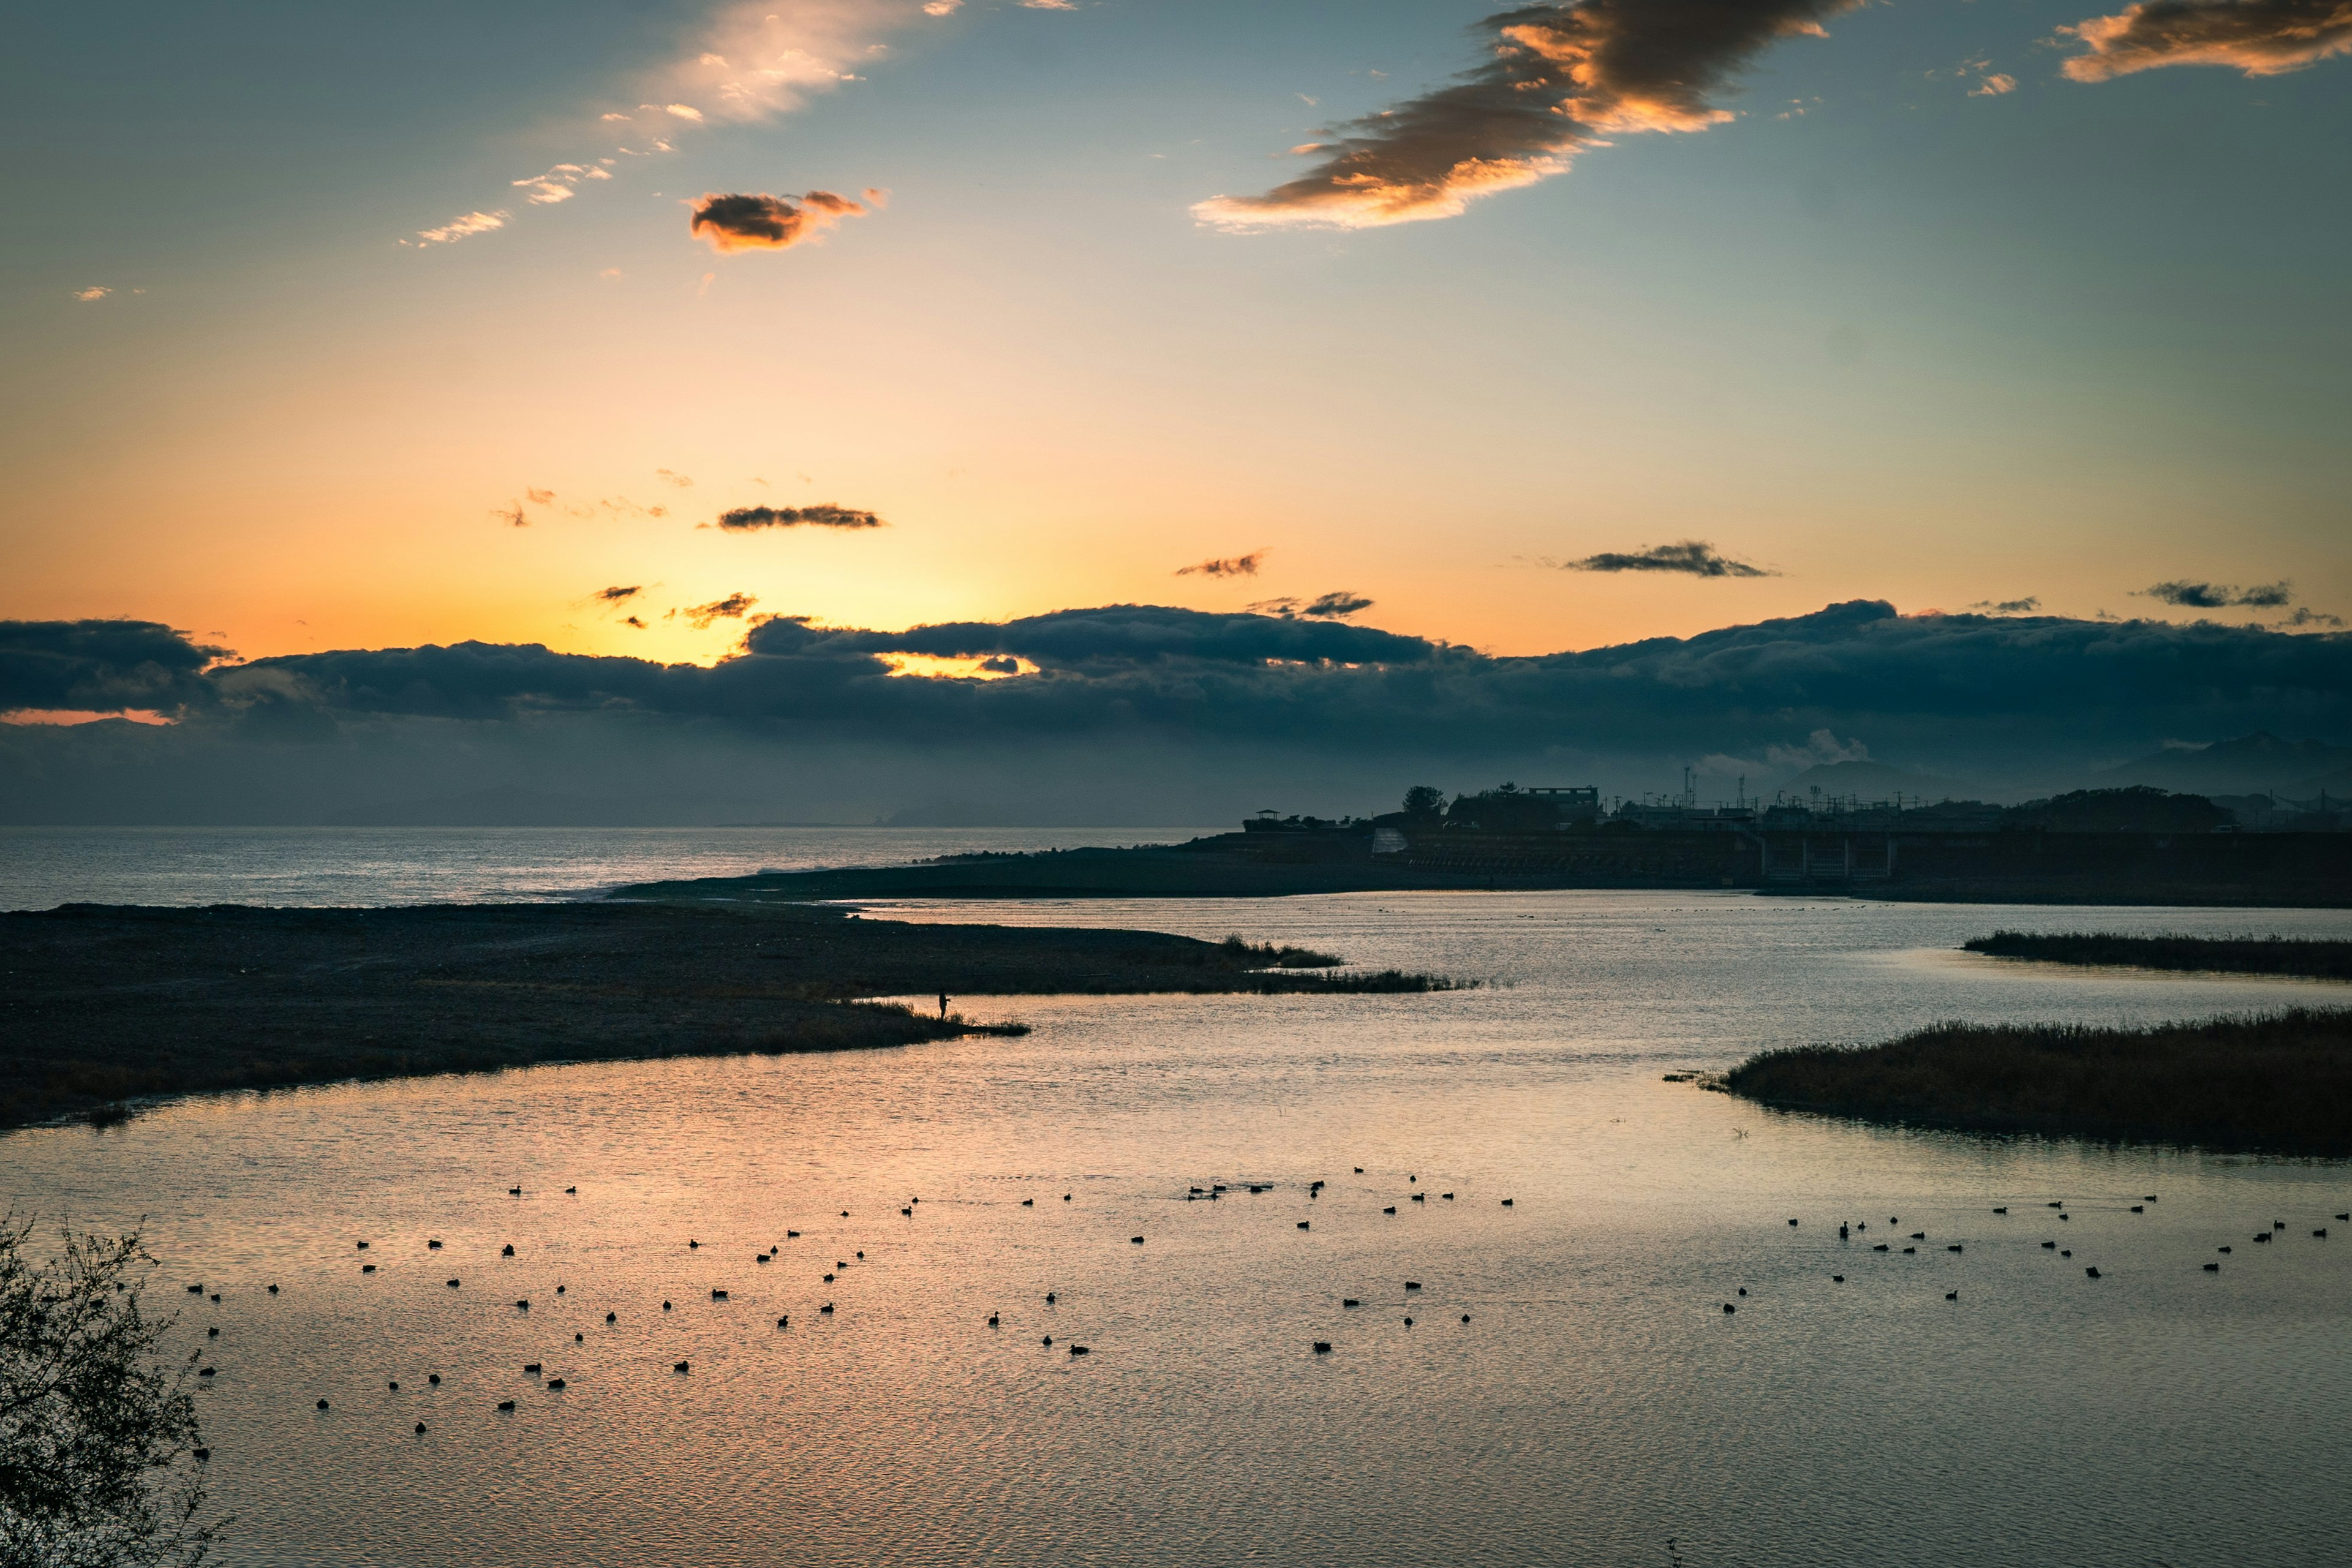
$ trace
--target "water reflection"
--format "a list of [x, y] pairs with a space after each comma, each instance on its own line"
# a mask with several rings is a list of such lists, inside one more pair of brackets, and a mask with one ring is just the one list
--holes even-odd
[[[974, 1014], [1027, 1017], [1034, 1035], [871, 1054], [593, 1065], [186, 1103], [105, 1133], [54, 1130], [0, 1140], [0, 1184], [17, 1204], [98, 1221], [151, 1214], [167, 1294], [199, 1277], [225, 1300], [188, 1308], [189, 1331], [221, 1325], [205, 1405], [216, 1492], [240, 1516], [230, 1563], [1823, 1563], [2332, 1561], [2347, 1524], [2332, 1436], [2351, 1414], [2343, 1239], [2309, 1236], [2352, 1200], [2346, 1167], [1891, 1131], [1779, 1115], [1659, 1079], [1667, 1067], [1719, 1065], [1762, 1043], [1880, 1036], [1942, 1016], [2153, 1019], [2344, 994], [2342, 987], [2010, 966], [1940, 952], [1992, 923], [2083, 926], [2084, 914], [1623, 893], [920, 908], [902, 914], [1228, 931], [1494, 980], [1491, 989], [1431, 997], [958, 999]], [[2348, 933], [2345, 915], [2101, 910], [2105, 928]]]

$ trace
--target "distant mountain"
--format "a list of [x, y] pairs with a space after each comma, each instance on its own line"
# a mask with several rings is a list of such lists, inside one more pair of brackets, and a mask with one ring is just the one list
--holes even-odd
[[2352, 748], [2310, 740], [2290, 742], [2265, 731], [2257, 732], [2197, 748], [2171, 748], [2092, 775], [2091, 784], [2105, 788], [2145, 784], [2182, 793], [2240, 795], [2274, 792], [2284, 798], [2305, 799], [2325, 789], [2331, 794], [2352, 793]]
[[1804, 798], [1817, 786], [1825, 795], [1857, 798], [1866, 802], [1890, 800], [1898, 795], [1929, 801], [1981, 797], [1981, 792], [1958, 780], [1908, 772], [1885, 763], [1866, 761], [1843, 761], [1810, 767], [1777, 787], [1781, 793]]

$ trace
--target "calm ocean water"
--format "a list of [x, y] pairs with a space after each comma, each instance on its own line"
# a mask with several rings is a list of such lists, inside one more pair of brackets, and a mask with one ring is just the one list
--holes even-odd
[[0, 827], [0, 909], [47, 909], [68, 901], [183, 905], [230, 902], [285, 906], [375, 906], [435, 901], [498, 901], [577, 897], [621, 883], [660, 879], [740, 875], [762, 869], [902, 864], [945, 854], [1175, 842], [1220, 828], [938, 829], [858, 827], [769, 828], [119, 828]]
[[1998, 925], [2352, 935], [2345, 912], [2017, 910], [1684, 894], [1564, 892], [877, 908], [902, 918], [1129, 925], [1295, 942], [1496, 983], [1433, 996], [960, 999], [972, 1014], [1029, 1019], [1033, 1035], [844, 1056], [599, 1064], [186, 1101], [112, 1130], [45, 1129], [0, 1138], [0, 1195], [50, 1217], [149, 1226], [163, 1302], [219, 1371], [199, 1394], [232, 1564], [1919, 1564], [2338, 1563], [2352, 1524], [2341, 1465], [2352, 1414], [2352, 1167], [1885, 1131], [1771, 1113], [1660, 1078], [1793, 1040], [1867, 1040], [1943, 1017], [2139, 1021], [2347, 997], [2340, 985], [2043, 968], [1958, 953], [1963, 937]]

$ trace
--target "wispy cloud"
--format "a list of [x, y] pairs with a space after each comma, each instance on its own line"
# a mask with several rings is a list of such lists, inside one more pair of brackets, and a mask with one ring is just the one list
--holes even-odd
[[798, 197], [755, 194], [705, 194], [693, 208], [689, 230], [703, 237], [721, 254], [754, 249], [781, 249], [814, 239], [845, 217], [863, 216], [870, 209], [859, 202], [830, 191], [815, 190]]
[[1255, 576], [1269, 551], [1262, 549], [1240, 556], [1208, 560], [1179, 569], [1174, 574], [1179, 576], [1195, 574], [1216, 577]]
[[2002, 615], [2031, 613], [2040, 608], [2042, 603], [2036, 595], [2004, 601], [1978, 601], [1967, 606], [1969, 610]]
[[887, 525], [873, 512], [827, 503], [817, 503], [802, 507], [746, 506], [727, 511], [717, 520], [721, 530], [739, 531], [804, 526], [850, 530], [871, 529]]
[[1285, 618], [1344, 618], [1372, 607], [1375, 601], [1349, 591], [1333, 591], [1310, 599], [1285, 597], [1255, 603], [1247, 606], [1251, 612]]
[[105, 286], [92, 286], [74, 291], [72, 297], [77, 300], [82, 302], [94, 302], [105, 299], [113, 292], [111, 288]]
[[2017, 86], [2016, 78], [2006, 73], [1992, 73], [1984, 77], [1977, 87], [1971, 89], [1969, 96], [2002, 96], [2013, 91]]
[[694, 483], [692, 478], [665, 468], [656, 469], [656, 475], [667, 483], [678, 488], [691, 488]]
[[719, 600], [687, 609], [685, 615], [697, 629], [707, 629], [715, 620], [741, 618], [759, 602], [755, 597], [738, 591]]
[[2064, 60], [2062, 70], [2078, 82], [2100, 82], [2119, 76], [2170, 66], [2204, 65], [2235, 68], [2252, 78], [2302, 69], [2331, 56], [2352, 53], [2352, 5], [2344, 0], [2148, 0], [2117, 13], [2057, 29], [2084, 45], [2085, 52]]
[[1259, 196], [1217, 196], [1192, 208], [1200, 222], [1236, 230], [1288, 223], [1361, 227], [1457, 216], [1475, 197], [1532, 184], [1565, 171], [1577, 150], [1622, 133], [1702, 132], [1736, 117], [1715, 101], [1740, 69], [1784, 37], [1824, 35], [1823, 22], [1862, 2], [1844, 0], [1590, 0], [1528, 6], [1490, 16], [1477, 26], [1491, 58], [1446, 86], [1339, 129], [1315, 169]]
[[2136, 596], [2147, 596], [2178, 607], [2204, 608], [2241, 607], [2269, 608], [2284, 607], [2293, 603], [2292, 584], [2286, 581], [2244, 588], [2191, 580], [2172, 580], [2155, 584], [2145, 589], [2135, 591]]
[[598, 591], [593, 597], [608, 605], [618, 605], [640, 595], [643, 590], [641, 585], [614, 585]]
[[415, 241], [403, 240], [402, 245], [428, 246], [453, 243], [473, 236], [499, 229], [505, 226], [511, 216], [507, 209], [491, 212], [474, 211], [461, 216], [438, 227], [417, 231]]
[[513, 527], [519, 528], [528, 526], [529, 521], [522, 505], [518, 501], [510, 501], [507, 508], [491, 508], [491, 515]]
[[1557, 563], [1563, 570], [1602, 573], [1635, 572], [1676, 574], [1708, 578], [1751, 578], [1778, 575], [1769, 570], [1722, 554], [1708, 542], [1688, 540], [1674, 543], [1646, 547], [1632, 552], [1607, 552]]

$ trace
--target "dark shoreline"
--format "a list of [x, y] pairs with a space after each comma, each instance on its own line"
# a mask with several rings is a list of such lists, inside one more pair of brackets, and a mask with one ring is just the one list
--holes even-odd
[[1332, 974], [1327, 955], [1141, 931], [895, 922], [822, 906], [611, 901], [331, 910], [87, 906], [0, 915], [0, 1129], [116, 1112], [124, 1102], [192, 1093], [502, 1068], [548, 1062], [877, 1048], [1021, 1028], [983, 1025], [863, 998], [1071, 994], [1363, 994], [1446, 990], [1452, 982], [1396, 972]]
[[2352, 1009], [2297, 1009], [2142, 1028], [1945, 1024], [1869, 1047], [1806, 1047], [1760, 1053], [1724, 1075], [1714, 1086], [1776, 1110], [1833, 1116], [1885, 1125], [2200, 1148], [2214, 1152], [2331, 1158], [2352, 1156]]

